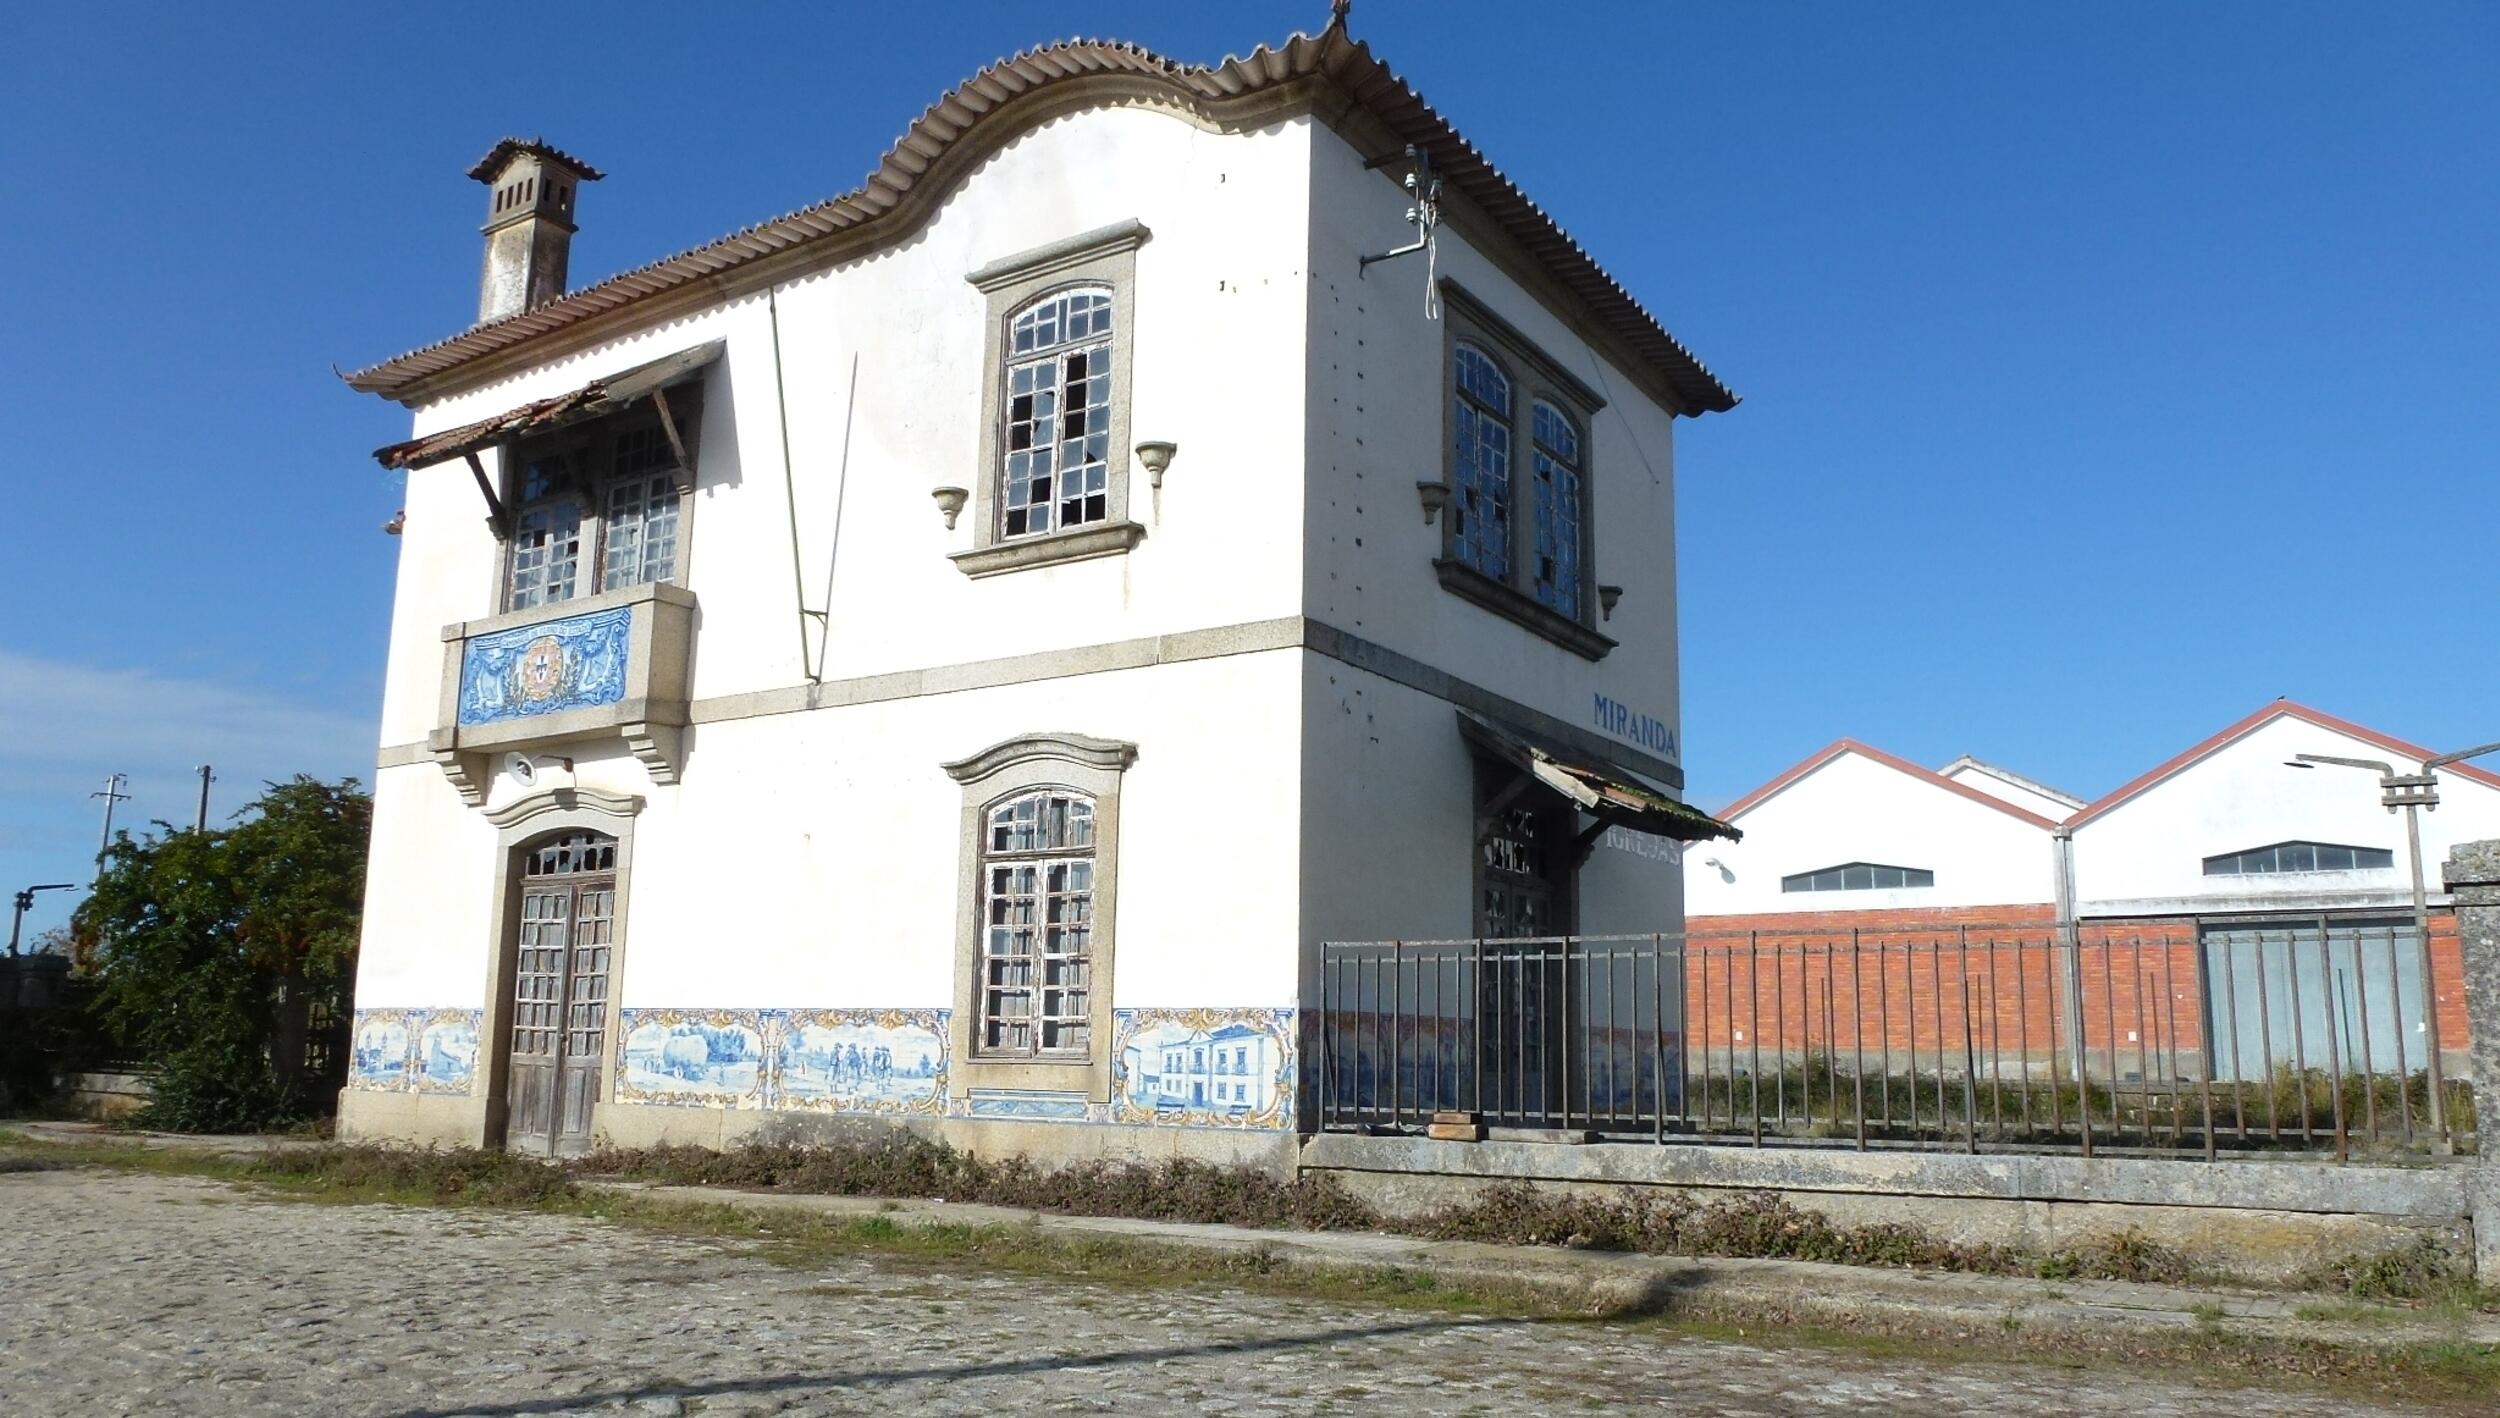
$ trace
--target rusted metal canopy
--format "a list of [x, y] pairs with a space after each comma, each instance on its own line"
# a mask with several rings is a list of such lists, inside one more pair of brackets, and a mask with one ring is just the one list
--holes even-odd
[[478, 422], [380, 448], [374, 456], [386, 468], [399, 469], [425, 465], [463, 456], [528, 435], [552, 430], [569, 424], [622, 411], [641, 399], [696, 376], [721, 356], [726, 342], [716, 340], [588, 383], [576, 390], [535, 401]]
[[1457, 713], [1461, 735], [1478, 751], [1517, 768], [1605, 824], [1688, 842], [1714, 839], [1741, 840], [1741, 831], [1634, 779], [1624, 771], [1600, 764], [1527, 730], [1459, 709]]

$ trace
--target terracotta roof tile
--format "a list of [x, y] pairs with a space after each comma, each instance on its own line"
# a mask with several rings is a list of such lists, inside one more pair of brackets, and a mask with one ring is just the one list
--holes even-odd
[[1548, 215], [1361, 42], [1333, 26], [1316, 37], [1301, 35], [1210, 66], [1187, 65], [1126, 42], [1073, 40], [1018, 53], [985, 68], [923, 111], [858, 189], [584, 288], [549, 304], [486, 324], [346, 376], [357, 390], [413, 402], [426, 397], [428, 388], [464, 366], [698, 282], [727, 279], [742, 266], [874, 225], [903, 205], [916, 182], [1005, 103], [1056, 85], [1121, 75], [1142, 79], [1172, 100], [1215, 114], [1306, 81], [1323, 82], [1343, 92], [1402, 143], [1424, 148], [1445, 183], [1489, 215], [1664, 382], [1684, 414], [1730, 409], [1738, 399]]

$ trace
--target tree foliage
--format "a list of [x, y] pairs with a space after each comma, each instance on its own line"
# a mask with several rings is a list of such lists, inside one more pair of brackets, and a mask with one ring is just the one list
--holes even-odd
[[108, 1017], [137, 1044], [156, 1070], [155, 1099], [141, 1119], [146, 1125], [196, 1131], [248, 1131], [301, 1118], [325, 1101], [307, 1083], [304, 1064], [308, 1032], [323, 1018], [342, 1018], [348, 1007], [359, 930], [372, 799], [353, 777], [334, 784], [300, 776], [273, 784], [224, 831], [175, 830], [162, 823], [145, 838], [116, 840], [94, 891], [75, 916], [74, 931], [92, 955]]

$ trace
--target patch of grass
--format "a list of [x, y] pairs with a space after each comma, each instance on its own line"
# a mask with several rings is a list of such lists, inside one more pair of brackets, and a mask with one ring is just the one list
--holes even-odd
[[2356, 1301], [2424, 1305], [2461, 1313], [2500, 1309], [2500, 1291], [2477, 1286], [2469, 1259], [2435, 1237], [2424, 1235], [2398, 1246], [2354, 1253], [2314, 1265], [2294, 1278], [2296, 1287], [2342, 1296]]
[[2408, 1312], [2377, 1305], [2344, 1301], [2303, 1304], [2294, 1310], [2295, 1317], [2304, 1321], [2327, 1322], [2361, 1325], [2385, 1325], [2407, 1320], [2412, 1317]]
[[2116, 1232], [2044, 1255], [1998, 1244], [1948, 1242], [1918, 1227], [1889, 1223], [1845, 1227], [1772, 1194], [1740, 1193], [1706, 1202], [1678, 1192], [1660, 1196], [1630, 1188], [1613, 1197], [1553, 1192], [1522, 1182], [1493, 1183], [1466, 1201], [1386, 1225], [1428, 1238], [1706, 1257], [1791, 1259], [1863, 1266], [2069, 1278], [2177, 1282], [2192, 1274], [2185, 1256], [2133, 1231]]

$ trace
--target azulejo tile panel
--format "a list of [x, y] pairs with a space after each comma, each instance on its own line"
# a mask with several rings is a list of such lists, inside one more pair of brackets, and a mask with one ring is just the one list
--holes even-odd
[[466, 1095], [474, 1091], [483, 1021], [481, 1009], [404, 1007], [358, 1010], [352, 1017], [349, 1073], [345, 1086], [353, 1090]]
[[[1115, 1009], [1112, 1100], [1106, 1105], [1072, 1094], [980, 1089], [961, 1099], [948, 1098], [951, 1010], [940, 1008], [741, 1009], [628, 1008], [621, 1012], [612, 1097], [626, 1103], [867, 1115], [981, 1118], [1283, 1131], [1294, 1128], [1301, 1019], [1290, 1007]], [[482, 1010], [422, 1007], [361, 1010], [354, 1017], [349, 1085], [358, 1090], [463, 1095], [476, 1091], [485, 1041]]]
[[618, 703], [625, 693], [634, 607], [626, 606], [553, 620], [477, 636], [466, 641], [462, 651], [457, 721], [464, 726], [489, 724], [518, 718]]
[[1079, 1095], [979, 1088], [963, 1098], [948, 1098], [951, 1011], [940, 1008], [844, 1008], [840, 1010], [667, 1010], [629, 1008], [617, 1033], [616, 1103], [659, 1103], [685, 1108], [777, 1108], [803, 1113], [856, 1113], [1211, 1128], [1294, 1130], [1301, 1014], [1291, 1008], [1173, 1008], [1113, 1011], [1113, 1096], [1107, 1106]]
[[1287, 1007], [1249, 1008], [1115, 1009], [1112, 1121], [1200, 1127], [1291, 1130], [1295, 1119], [1297, 1010]]
[[766, 1010], [627, 1009], [621, 1012], [615, 1098], [624, 1102], [746, 1108], [764, 1107], [768, 1056]]
[[934, 1009], [770, 1011], [771, 1069], [767, 1084], [767, 1106], [796, 1110], [880, 1114], [941, 1114], [946, 1104], [949, 1011]]
[[474, 1091], [483, 1011], [472, 1009], [448, 1009], [418, 1012], [412, 1023], [411, 1081], [416, 1092], [466, 1095]]

